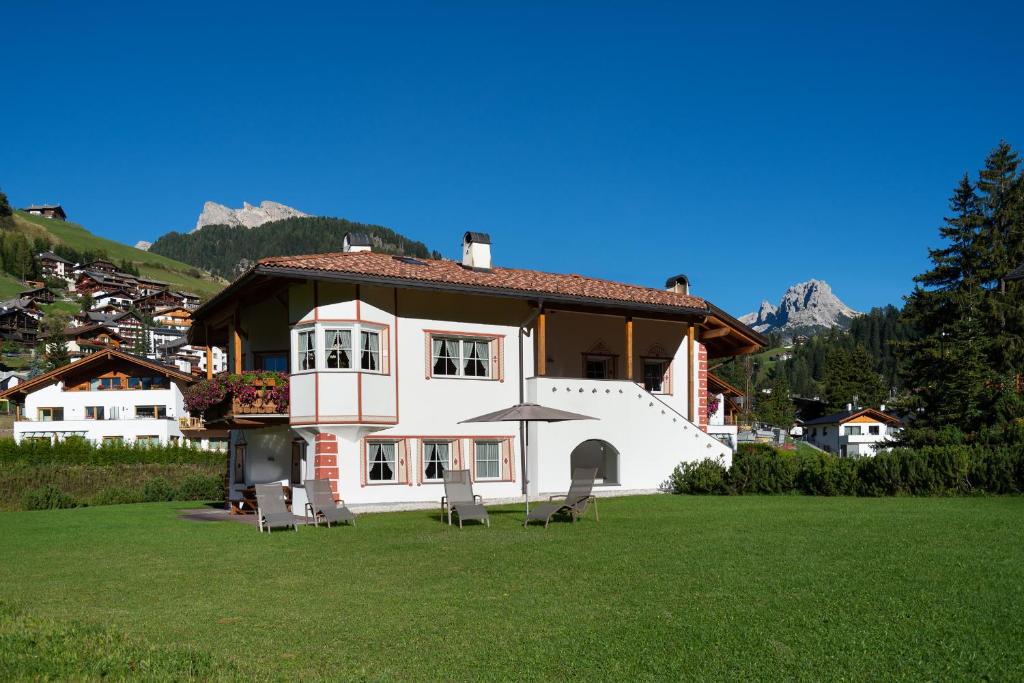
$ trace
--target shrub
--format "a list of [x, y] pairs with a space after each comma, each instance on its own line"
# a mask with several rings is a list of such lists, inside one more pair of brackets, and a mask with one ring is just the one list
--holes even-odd
[[670, 476], [669, 480], [664, 483], [663, 489], [678, 494], [725, 494], [729, 491], [727, 483], [727, 470], [722, 461], [708, 458], [697, 462], [683, 462], [676, 466]]
[[64, 493], [54, 485], [46, 485], [25, 492], [22, 497], [22, 507], [26, 510], [42, 510], [72, 508], [77, 505], [74, 497]]
[[224, 494], [223, 481], [221, 477], [213, 475], [192, 474], [185, 477], [180, 484], [177, 495], [177, 500], [223, 500]]
[[111, 443], [97, 446], [83, 439], [69, 439], [55, 443], [23, 441], [20, 445], [10, 438], [0, 439], [0, 466], [16, 463], [36, 465], [47, 464], [76, 465], [170, 464], [223, 464], [226, 455], [222, 452], [201, 450], [185, 444], [153, 446]]
[[767, 444], [742, 444], [734, 455], [732, 466], [729, 472], [729, 480], [732, 487], [737, 493], [782, 493], [792, 491], [797, 467], [797, 459], [793, 453], [779, 450]]
[[174, 500], [177, 492], [174, 486], [166, 479], [162, 477], [157, 477], [148, 481], [143, 488], [143, 500], [146, 502], [162, 502]]
[[797, 470], [794, 483], [797, 490], [810, 495], [854, 495], [857, 490], [857, 473], [855, 460], [838, 458], [826, 453], [815, 452], [797, 456]]
[[90, 505], [112, 505], [138, 503], [143, 502], [143, 494], [140, 490], [122, 486], [106, 488], [90, 500]]

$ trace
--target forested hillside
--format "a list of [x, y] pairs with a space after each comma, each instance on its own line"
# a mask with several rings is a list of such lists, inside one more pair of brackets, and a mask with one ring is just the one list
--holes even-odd
[[386, 227], [359, 223], [337, 218], [321, 217], [297, 217], [268, 223], [252, 228], [241, 226], [211, 225], [186, 234], [174, 232], [163, 235], [149, 248], [151, 252], [191, 264], [230, 279], [238, 275], [260, 258], [266, 257], [341, 251], [344, 236], [348, 231], [368, 234], [374, 242], [374, 251], [428, 258], [439, 258], [438, 252], [432, 251], [422, 242], [412, 240]]

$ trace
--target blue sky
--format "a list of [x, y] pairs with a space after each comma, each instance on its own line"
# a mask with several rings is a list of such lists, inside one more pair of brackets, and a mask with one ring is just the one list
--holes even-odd
[[955, 182], [1002, 139], [1024, 148], [1024, 91], [1019, 51], [1022, 3], [844, 4], [708, 3], [687, 7], [680, 3], [266, 3], [63, 3], [40, 1], [5, 6], [2, 55], [5, 102], [0, 109], [0, 185], [15, 204], [60, 200], [74, 219], [100, 234], [130, 243], [191, 227], [205, 199], [236, 206], [271, 198], [311, 213], [384, 224], [454, 256], [465, 228], [491, 232], [496, 264], [584, 274], [658, 286], [672, 273], [688, 273], [695, 291], [738, 315], [754, 308], [762, 297], [776, 301], [788, 284], [814, 277], [829, 281], [838, 295], [858, 309], [899, 301], [923, 267]]

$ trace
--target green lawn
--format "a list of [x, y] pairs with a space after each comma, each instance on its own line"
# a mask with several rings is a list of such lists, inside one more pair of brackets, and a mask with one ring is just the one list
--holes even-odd
[[7, 300], [15, 297], [21, 292], [29, 288], [15, 277], [6, 273], [0, 273], [0, 300]]
[[[355, 527], [277, 532], [269, 537], [244, 524], [180, 522], [175, 512], [187, 504], [159, 504], [0, 514], [0, 601], [8, 604], [0, 613], [0, 678], [60, 670], [54, 651], [72, 659], [94, 645], [96, 627], [130, 635], [127, 647], [158, 648], [157, 662], [186, 653], [225, 678], [444, 680], [458, 679], [583, 680], [674, 679], [1016, 679], [1024, 669], [1024, 498], [933, 498], [687, 497], [651, 496], [601, 501], [601, 520], [522, 530], [520, 508], [492, 509], [492, 527], [447, 528], [428, 512], [365, 515]], [[24, 636], [69, 622], [75, 636]], [[44, 658], [25, 663], [35, 650]]]

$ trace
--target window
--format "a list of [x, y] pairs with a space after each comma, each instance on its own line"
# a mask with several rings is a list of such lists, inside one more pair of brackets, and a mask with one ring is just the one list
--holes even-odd
[[610, 356], [592, 355], [584, 355], [584, 374], [586, 379], [611, 379], [614, 375], [614, 366], [613, 362], [614, 358]]
[[868, 430], [870, 435], [879, 435], [880, 433], [880, 427], [877, 425], [869, 425]]
[[380, 333], [376, 331], [370, 331], [364, 330], [360, 332], [361, 365], [361, 369], [375, 372], [379, 370], [380, 366]]
[[667, 390], [665, 381], [669, 363], [668, 360], [645, 359], [643, 362], [643, 373], [644, 386], [646, 390], [652, 393], [661, 393]]
[[102, 440], [104, 444], [121, 444], [124, 440], [123, 436], [103, 436]]
[[167, 417], [166, 412], [166, 406], [160, 405], [137, 405], [135, 408], [135, 417], [138, 419], [146, 418], [147, 419], [163, 419]]
[[210, 438], [208, 444], [209, 442], [209, 450], [219, 452], [228, 452], [228, 439], [224, 438]]
[[263, 352], [254, 354], [255, 365], [257, 370], [281, 372], [288, 372], [288, 364], [287, 353], [275, 352]]
[[347, 329], [327, 329], [325, 332], [325, 343], [326, 367], [336, 369], [347, 369], [352, 367], [351, 362], [351, 330]]
[[315, 329], [299, 331], [298, 336], [298, 361], [297, 365], [300, 370], [312, 370], [316, 368], [316, 360]]
[[153, 435], [140, 435], [135, 438], [135, 444], [143, 446], [158, 446], [160, 442], [159, 436]]
[[475, 473], [477, 479], [499, 479], [501, 475], [500, 462], [500, 444], [496, 442], [475, 442]]
[[424, 481], [443, 481], [444, 473], [449, 467], [449, 458], [450, 444], [447, 442], [423, 442]]
[[86, 406], [85, 411], [85, 418], [88, 420], [103, 420], [105, 413], [103, 406]]
[[393, 442], [369, 442], [367, 455], [368, 461], [368, 482], [390, 482], [397, 481], [396, 470], [396, 457], [397, 445]]
[[857, 426], [844, 426], [844, 434], [848, 436], [855, 435], [862, 435], [862, 430], [859, 425]]
[[493, 340], [474, 338], [431, 336], [431, 352], [432, 374], [436, 376], [491, 378], [493, 374], [491, 359], [491, 345]]
[[53, 421], [62, 421], [64, 418], [64, 409], [61, 407], [39, 407], [37, 413], [38, 417], [38, 421], [46, 422]]
[[122, 387], [122, 381], [120, 377], [114, 377], [110, 378], [99, 378], [97, 388], [100, 390], [120, 390]]

